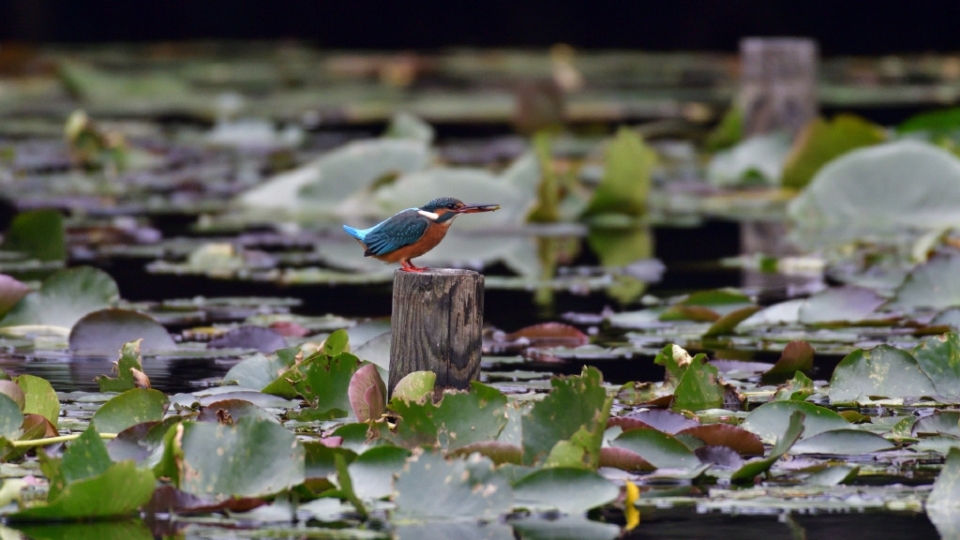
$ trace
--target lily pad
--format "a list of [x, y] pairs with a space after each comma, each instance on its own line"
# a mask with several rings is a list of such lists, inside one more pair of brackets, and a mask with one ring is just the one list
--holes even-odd
[[787, 380], [798, 372], [807, 373], [811, 371], [813, 366], [814, 349], [807, 341], [792, 341], [785, 346], [781, 356], [772, 367], [761, 375], [761, 384], [776, 384]]
[[646, 213], [648, 196], [652, 182], [652, 173], [657, 164], [657, 153], [646, 145], [641, 137], [634, 130], [621, 126], [607, 150], [603, 178], [597, 187], [583, 215], [590, 216], [605, 214], [621, 214], [629, 216], [640, 216]]
[[365, 364], [354, 373], [349, 383], [348, 394], [351, 406], [357, 419], [361, 422], [377, 421], [386, 411], [386, 385], [380, 376], [375, 364]]
[[830, 121], [819, 118], [814, 119], [803, 128], [797, 136], [784, 163], [782, 182], [783, 186], [798, 189], [805, 187], [822, 167], [833, 159], [854, 149], [883, 142], [886, 138], [886, 133], [883, 127], [852, 114], [838, 114]]
[[376, 499], [388, 496], [393, 492], [393, 481], [394, 475], [400, 472], [411, 454], [408, 450], [387, 445], [368, 449], [349, 464], [348, 470], [351, 477], [356, 495], [362, 499]]
[[657, 468], [680, 469], [688, 469], [700, 465], [700, 461], [693, 452], [679, 440], [671, 435], [652, 429], [639, 428], [626, 431], [610, 443], [614, 446], [632, 451]]
[[119, 292], [115, 281], [107, 274], [100, 270], [89, 267], [79, 267], [61, 271], [48, 278], [43, 282], [39, 291], [28, 293], [0, 322], [0, 326], [35, 325], [46, 325], [70, 328], [86, 314], [110, 307], [119, 300]]
[[[141, 362], [141, 340], [137, 340], [125, 343], [120, 348], [120, 357], [116, 365], [117, 378], [113, 378], [103, 375], [96, 378], [101, 392], [122, 392], [137, 387], [137, 381], [139, 377], [142, 381], [143, 368]], [[137, 375], [138, 371], [142, 376]]]
[[397, 507], [396, 516], [402, 519], [416, 521], [458, 521], [482, 519], [495, 520], [511, 509], [514, 497], [508, 482], [493, 470], [493, 464], [488, 459], [475, 454], [464, 460], [457, 459], [447, 460], [439, 452], [419, 451], [411, 456], [395, 481], [396, 501]]
[[791, 452], [799, 454], [861, 455], [891, 449], [895, 447], [891, 442], [877, 434], [855, 429], [841, 429], [826, 431], [813, 436], [809, 436], [792, 445]]
[[720, 383], [718, 369], [714, 366], [705, 364], [702, 357], [699, 355], [694, 357], [684, 371], [678, 383], [674, 393], [674, 399], [671, 404], [672, 410], [683, 410], [696, 411], [714, 408], [720, 408], [724, 402], [724, 390]]
[[849, 428], [851, 424], [841, 416], [832, 410], [811, 403], [792, 401], [778, 401], [764, 404], [758, 407], [747, 416], [741, 427], [756, 434], [766, 443], [771, 443], [782, 438], [784, 427], [795, 412], [803, 412], [803, 432], [805, 436], [810, 437], [826, 431]]
[[391, 399], [398, 399], [406, 401], [422, 401], [432, 395], [436, 379], [436, 374], [431, 371], [417, 371], [408, 374], [401, 379], [394, 388]]
[[300, 351], [299, 347], [279, 350], [274, 354], [267, 356], [260, 354], [245, 359], [231, 368], [224, 376], [222, 385], [235, 384], [245, 387], [259, 390], [276, 380], [279, 375], [293, 365], [296, 360], [296, 356]]
[[947, 333], [942, 335], [929, 338], [913, 349], [912, 353], [920, 368], [932, 381], [938, 395], [951, 399], [960, 398], [960, 336], [954, 333]]
[[885, 305], [884, 309], [898, 309], [910, 311], [925, 308], [940, 310], [951, 307], [960, 305], [960, 255], [952, 254], [935, 256], [912, 270], [900, 286], [896, 290], [894, 298]]
[[880, 345], [870, 350], [857, 349], [845, 357], [836, 367], [830, 381], [829, 395], [831, 403], [851, 402], [878, 397], [891, 398], [917, 399], [926, 396], [934, 396], [937, 392], [931, 380], [921, 369], [916, 359], [908, 352], [886, 345]]
[[143, 352], [172, 351], [176, 349], [176, 344], [166, 329], [150, 316], [136, 311], [112, 308], [87, 313], [71, 329], [69, 340], [70, 350], [80, 354], [97, 355], [112, 355], [126, 343], [136, 340], [140, 340], [139, 350]]
[[731, 481], [735, 483], [752, 482], [756, 476], [769, 470], [771, 466], [797, 442], [805, 430], [805, 422], [804, 413], [795, 409], [790, 415], [786, 428], [777, 439], [769, 455], [765, 458], [760, 458], [749, 461], [731, 475]]
[[949, 453], [942, 469], [934, 484], [926, 503], [928, 511], [932, 508], [955, 514], [960, 508], [960, 448], [953, 448]]
[[124, 392], [112, 398], [101, 406], [90, 421], [102, 432], [117, 433], [139, 423], [161, 420], [169, 404], [169, 400], [165, 394], [156, 390], [136, 388]]
[[234, 425], [186, 422], [170, 429], [182, 430], [175, 439], [178, 448], [171, 451], [183, 456], [171, 465], [165, 456], [166, 467], [174, 467], [178, 487], [187, 493], [252, 497], [270, 495], [302, 483], [305, 478], [304, 448], [293, 433], [276, 423], [253, 417], [243, 417]]
[[790, 149], [790, 137], [782, 132], [751, 137], [740, 142], [731, 148], [716, 153], [708, 164], [707, 178], [711, 184], [722, 186], [732, 186], [750, 184], [778, 185], [781, 180], [782, 169]]
[[15, 401], [5, 394], [0, 394], [0, 436], [9, 439], [15, 439], [19, 433], [24, 417], [20, 407]]
[[228, 348], [253, 349], [265, 354], [289, 347], [286, 339], [280, 334], [274, 330], [262, 327], [245, 325], [231, 330], [207, 343], [208, 348], [217, 349]]
[[101, 474], [70, 483], [53, 499], [45, 505], [28, 508], [7, 516], [8, 521], [17, 522], [59, 520], [84, 520], [110, 518], [133, 515], [137, 509], [148, 501], [153, 493], [156, 481], [150, 470], [138, 468], [134, 461], [123, 461], [112, 465]]
[[17, 215], [14, 219], [0, 244], [0, 250], [17, 252], [40, 261], [63, 261], [66, 257], [66, 246], [62, 215], [59, 211], [43, 209], [24, 212]]
[[548, 468], [539, 470], [521, 479], [513, 485], [515, 499], [514, 506], [538, 510], [549, 508], [568, 514], [581, 514], [592, 508], [606, 504], [616, 499], [620, 491], [618, 487], [595, 472], [576, 468]]
[[744, 456], [764, 455], [764, 447], [758, 436], [751, 432], [736, 426], [725, 424], [706, 424], [682, 430], [679, 434], [692, 436], [701, 440], [707, 445], [729, 448]]
[[38, 414], [44, 417], [56, 427], [60, 411], [60, 404], [56, 392], [48, 381], [39, 377], [27, 374], [16, 377], [16, 382], [23, 392], [25, 399], [23, 410], [24, 414]]
[[473, 380], [469, 392], [452, 392], [444, 394], [442, 401], [435, 405], [429, 401], [422, 403], [392, 399], [389, 408], [401, 417], [391, 437], [398, 443], [407, 446], [432, 445], [450, 451], [483, 441], [495, 440], [508, 421], [506, 410], [507, 399], [500, 391]]
[[887, 301], [873, 290], [860, 287], [847, 286], [836, 288], [830, 288], [815, 294], [806, 300], [799, 309], [799, 321], [804, 324], [848, 323], [856, 323], [868, 320], [882, 318], [875, 312]]
[[18, 303], [31, 290], [27, 286], [10, 276], [4, 274], [0, 274], [0, 321], [4, 315]]
[[945, 150], [932, 145], [915, 141], [903, 140], [854, 150], [832, 161], [821, 169], [807, 187], [789, 206], [789, 216], [796, 223], [802, 242], [822, 245], [836, 245], [860, 238], [890, 236], [906, 229], [934, 230], [953, 226], [960, 222], [960, 160]]
[[611, 404], [602, 385], [601, 374], [597, 369], [585, 367], [582, 375], [578, 377], [555, 378], [551, 380], [552, 390], [544, 399], [534, 404], [529, 413], [522, 417], [523, 464], [532, 465], [549, 460], [554, 451], [562, 452], [567, 451], [568, 465], [595, 469], [599, 461], [599, 450]]

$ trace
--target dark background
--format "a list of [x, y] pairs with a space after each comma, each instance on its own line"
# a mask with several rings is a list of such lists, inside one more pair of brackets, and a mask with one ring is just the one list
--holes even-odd
[[681, 0], [639, 1], [405, 0], [382, 1], [364, 0], [173, 0], [148, 2], [131, 0], [0, 0], [0, 39], [35, 43], [220, 39], [297, 39], [332, 48], [431, 49], [453, 46], [499, 47], [544, 47], [561, 41], [582, 48], [623, 48], [653, 50], [736, 50], [740, 37], [752, 35], [787, 35], [815, 37], [824, 55], [917, 52], [948, 52], [960, 50], [960, 1], [766, 0]]

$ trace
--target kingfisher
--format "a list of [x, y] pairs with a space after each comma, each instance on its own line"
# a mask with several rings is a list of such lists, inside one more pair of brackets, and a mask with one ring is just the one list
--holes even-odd
[[409, 272], [422, 272], [428, 268], [413, 266], [411, 259], [421, 256], [437, 246], [444, 237], [455, 218], [462, 214], [496, 211], [501, 207], [497, 204], [466, 204], [456, 198], [442, 197], [433, 200], [418, 208], [410, 208], [402, 211], [370, 228], [359, 230], [344, 224], [343, 229], [356, 239], [365, 249], [364, 256], [373, 257], [387, 263], [401, 262], [401, 270]]

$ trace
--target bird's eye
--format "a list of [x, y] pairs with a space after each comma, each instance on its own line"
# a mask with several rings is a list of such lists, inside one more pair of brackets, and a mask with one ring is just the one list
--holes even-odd
[[448, 210], [449, 209], [455, 209], [459, 207], [460, 205], [457, 203], [451, 203], [447, 205]]

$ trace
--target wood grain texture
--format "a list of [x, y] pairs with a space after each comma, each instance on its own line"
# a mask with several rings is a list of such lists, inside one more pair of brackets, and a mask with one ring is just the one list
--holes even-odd
[[394, 277], [393, 300], [391, 327], [392, 331], [388, 393], [391, 394], [397, 382], [411, 372], [425, 370], [433, 371], [437, 375], [436, 388], [468, 388], [470, 381], [479, 378], [482, 342], [484, 276], [469, 270], [430, 269], [420, 273], [396, 271]]
[[738, 103], [744, 115], [743, 132], [744, 137], [779, 131], [785, 131], [795, 136], [805, 124], [818, 115], [817, 91], [818, 48], [815, 40], [802, 38], [746, 38], [740, 42], [740, 55], [742, 74]]

